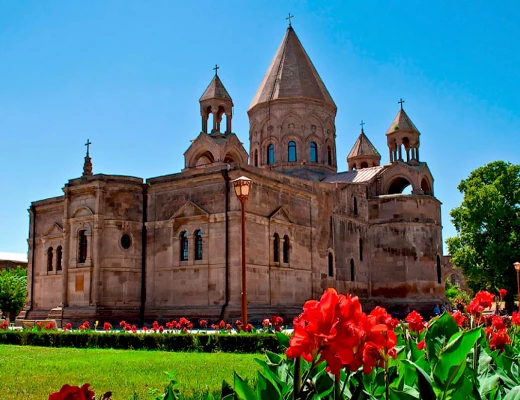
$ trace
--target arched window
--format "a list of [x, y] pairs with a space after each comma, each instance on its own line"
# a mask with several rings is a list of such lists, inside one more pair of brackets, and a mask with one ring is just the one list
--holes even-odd
[[78, 262], [81, 263], [85, 263], [87, 258], [87, 250], [88, 246], [87, 239], [87, 231], [85, 230], [81, 230], [80, 232], [79, 230], [78, 245]]
[[330, 251], [328, 254], [328, 275], [329, 277], [333, 277], [334, 275], [334, 262], [333, 255]]
[[62, 247], [61, 245], [57, 247], [56, 254], [57, 259], [56, 261], [56, 265], [57, 271], [61, 271], [62, 269]]
[[354, 197], [353, 202], [353, 215], [356, 216], [358, 215], [358, 212], [357, 199], [358, 198]]
[[258, 167], [258, 150], [255, 150], [254, 155], [254, 166], [257, 167]]
[[274, 234], [273, 247], [273, 261], [275, 262], [279, 262], [280, 241], [280, 238], [278, 234], [276, 233]]
[[288, 144], [288, 162], [296, 162], [297, 159], [296, 144], [294, 141], [290, 141]]
[[328, 165], [331, 166], [332, 166], [332, 150], [330, 146], [327, 147], [327, 151]]
[[311, 142], [310, 147], [310, 162], [314, 162], [317, 163], [318, 161], [318, 150], [317, 145], [315, 142]]
[[360, 261], [363, 261], [363, 241], [360, 237], [359, 242], [359, 257]]
[[203, 246], [202, 233], [202, 229], [201, 231], [200, 229], [195, 231], [194, 235], [195, 239], [195, 260], [202, 260], [203, 256]]
[[355, 270], [354, 261], [355, 260], [351, 259], [350, 264], [350, 279], [353, 283], [355, 280]]
[[267, 149], [267, 164], [274, 164], [274, 160], [275, 156], [274, 151], [274, 144], [270, 143]]
[[51, 247], [49, 247], [47, 251], [47, 269], [48, 271], [52, 271], [53, 269], [53, 248]]
[[189, 252], [188, 243], [188, 233], [184, 230], [180, 235], [180, 260], [183, 261], [187, 261], [188, 259]]
[[286, 234], [284, 237], [283, 248], [283, 262], [285, 263], [289, 263], [289, 255], [290, 245], [289, 238]]
[[436, 259], [437, 263], [437, 280], [440, 285], [442, 282], [442, 278], [441, 263], [439, 255], [438, 254]]

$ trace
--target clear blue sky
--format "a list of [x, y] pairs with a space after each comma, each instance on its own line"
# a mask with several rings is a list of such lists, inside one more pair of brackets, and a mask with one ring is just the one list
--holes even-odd
[[462, 201], [456, 187], [474, 168], [498, 159], [520, 164], [520, 4], [516, 1], [305, 1], [105, 1], [0, 1], [0, 251], [27, 253], [28, 209], [32, 201], [60, 195], [65, 182], [81, 175], [87, 137], [93, 142], [91, 152], [95, 172], [150, 177], [179, 172], [184, 166], [183, 153], [200, 131], [199, 99], [212, 77], [215, 62], [221, 66], [219, 74], [235, 103], [234, 130], [249, 150], [247, 108], [285, 32], [287, 13], [294, 13], [293, 26], [339, 108], [336, 121], [339, 170], [346, 170], [345, 158], [358, 135], [360, 119], [366, 121], [365, 131], [382, 155], [382, 163], [388, 162], [385, 133], [398, 110], [399, 97], [405, 98], [405, 109], [421, 133], [420, 158], [428, 163], [435, 179], [435, 194], [442, 202], [443, 238], [455, 235], [448, 212]]

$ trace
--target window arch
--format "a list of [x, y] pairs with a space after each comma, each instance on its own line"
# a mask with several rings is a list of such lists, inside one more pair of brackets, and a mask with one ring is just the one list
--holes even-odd
[[78, 262], [81, 263], [85, 263], [87, 258], [87, 250], [88, 246], [87, 237], [87, 231], [85, 230], [80, 230], [78, 236]]
[[329, 252], [328, 255], [328, 275], [329, 277], [333, 277], [334, 275], [334, 258], [332, 252]]
[[330, 146], [328, 146], [327, 149], [327, 153], [328, 165], [331, 166], [332, 166], [332, 150]]
[[273, 152], [275, 151], [273, 142], [272, 143], [268, 145], [267, 150], [267, 165], [274, 164], [275, 153]]
[[357, 199], [358, 198], [354, 197], [353, 202], [353, 215], [356, 216], [358, 215], [358, 210]]
[[436, 258], [437, 270], [437, 281], [440, 285], [442, 282], [442, 277], [441, 264], [440, 257], [438, 254]]
[[188, 239], [188, 234], [186, 231], [182, 231], [180, 235], [180, 261], [187, 261], [188, 259], [189, 254]]
[[360, 237], [359, 242], [359, 260], [362, 261], [363, 261], [363, 241]]
[[279, 262], [280, 256], [279, 258], [280, 246], [280, 238], [277, 232], [274, 234], [273, 247], [273, 261], [275, 262]]
[[353, 283], [355, 280], [355, 268], [354, 261], [355, 260], [351, 259], [350, 264], [350, 279]]
[[289, 238], [286, 234], [284, 237], [283, 248], [283, 262], [285, 263], [289, 263], [289, 257], [290, 243]]
[[288, 162], [295, 162], [297, 161], [297, 157], [296, 144], [294, 141], [290, 141], [288, 144]]
[[258, 151], [259, 150], [255, 149], [254, 154], [254, 166], [257, 167], [258, 167]]
[[62, 269], [62, 247], [61, 245], [57, 247], [56, 252], [56, 258], [57, 256], [56, 263], [56, 267], [57, 271], [61, 271]]
[[318, 161], [318, 148], [316, 142], [311, 142], [310, 145], [310, 162], [314, 162], [317, 163]]
[[49, 247], [47, 251], [47, 271], [49, 272], [53, 270], [53, 248], [51, 247]]
[[203, 246], [202, 233], [202, 229], [201, 231], [200, 229], [195, 231], [194, 235], [195, 239], [195, 260], [202, 260], [203, 256]]

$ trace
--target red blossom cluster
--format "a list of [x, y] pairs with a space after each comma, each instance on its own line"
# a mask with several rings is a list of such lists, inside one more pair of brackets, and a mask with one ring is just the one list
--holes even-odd
[[506, 344], [510, 344], [511, 342], [510, 338], [507, 332], [507, 328], [497, 330], [493, 326], [484, 328], [486, 336], [489, 341], [489, 345], [491, 350], [496, 350], [503, 351]]
[[112, 329], [112, 325], [110, 323], [106, 322], [104, 322], [103, 329], [105, 331], [110, 331]]
[[89, 321], [86, 321], [78, 327], [78, 330], [82, 331], [85, 330], [90, 330], [90, 325]]
[[7, 321], [8, 320], [4, 320], [0, 325], [0, 330], [7, 330], [9, 325]]
[[[63, 386], [59, 392], [54, 393], [50, 394], [48, 400], [91, 400], [95, 399], [95, 393], [89, 389], [90, 385], [89, 383], [85, 383], [81, 388], [78, 386], [71, 386], [67, 384]], [[103, 398], [108, 399], [108, 396]]]
[[475, 298], [470, 302], [471, 303], [467, 306], [467, 310], [471, 315], [479, 317], [484, 310], [491, 307], [494, 300], [494, 295], [486, 291], [481, 291], [476, 294]]
[[201, 319], [199, 322], [199, 326], [204, 329], [207, 328], [208, 324], [207, 320]]
[[244, 331], [249, 333], [253, 331], [253, 327], [252, 324], [248, 323], [244, 328], [242, 323], [240, 320], [236, 320], [235, 324], [238, 332]]
[[274, 330], [276, 331], [280, 331], [282, 330], [284, 321], [282, 317], [275, 315], [274, 314], [271, 318], [271, 325], [272, 325]]
[[64, 325], [62, 329], [64, 330], [62, 331], [67, 331], [72, 330], [72, 324], [70, 323], [68, 323]]
[[154, 321], [151, 328], [154, 333], [161, 332], [159, 333], [163, 333], [164, 329], [163, 325], [159, 325], [158, 321]]
[[[344, 366], [353, 372], [362, 366], [365, 373], [370, 373], [375, 366], [383, 366], [388, 357], [396, 357], [396, 336], [393, 330], [393, 321], [384, 309], [379, 309], [374, 313], [368, 316], [363, 312], [358, 297], [349, 295], [338, 295], [335, 289], [329, 288], [324, 293], [319, 301], [311, 300], [305, 303], [302, 314], [294, 319], [294, 335], [290, 341], [290, 345], [286, 353], [289, 358], [296, 358], [302, 356], [306, 361], [313, 362], [327, 361], [327, 371], [337, 375]], [[388, 321], [388, 323], [377, 323], [381, 320]]]
[[451, 317], [452, 316], [456, 323], [458, 327], [463, 327], [467, 321], [468, 320], [466, 316], [460, 311], [450, 313]]
[[47, 323], [43, 328], [43, 329], [48, 330], [54, 330], [56, 327], [54, 323], [54, 322], [50, 321], [52, 322]]
[[511, 322], [513, 325], [520, 326], [520, 312], [513, 312]]
[[426, 323], [424, 322], [423, 317], [415, 310], [408, 314], [408, 315], [405, 319], [406, 322], [408, 322], [408, 327], [411, 331], [419, 333], [426, 327]]
[[507, 294], [507, 290], [505, 289], [499, 289], [499, 295], [502, 301], [504, 299]]

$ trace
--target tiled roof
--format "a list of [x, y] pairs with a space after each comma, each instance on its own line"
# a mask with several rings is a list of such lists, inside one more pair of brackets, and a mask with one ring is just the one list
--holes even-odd
[[26, 254], [14, 253], [4, 252], [0, 252], [0, 260], [5, 261], [10, 261], [27, 263], [28, 259]]
[[217, 99], [222, 99], [231, 100], [231, 98], [224, 86], [218, 75], [215, 75], [199, 101], [202, 101], [216, 98]]
[[386, 133], [386, 136], [397, 130], [402, 131], [409, 131], [419, 133], [418, 129], [415, 126], [404, 110], [401, 108], [392, 122], [389, 128]]
[[377, 150], [369, 140], [362, 130], [353, 147], [348, 155], [347, 159], [348, 158], [365, 155], [371, 155], [381, 157]]
[[278, 99], [310, 98], [308, 99], [320, 100], [331, 105], [336, 108], [335, 104], [323, 82], [302, 45], [292, 27], [289, 27], [284, 38], [273, 59], [250, 105], [249, 110], [258, 104]]
[[372, 167], [356, 170], [338, 173], [339, 174], [329, 176], [321, 182], [328, 183], [359, 183], [368, 182], [372, 180], [375, 176], [385, 168], [385, 166], [375, 166], [377, 167]]

